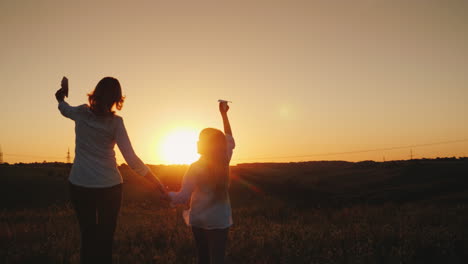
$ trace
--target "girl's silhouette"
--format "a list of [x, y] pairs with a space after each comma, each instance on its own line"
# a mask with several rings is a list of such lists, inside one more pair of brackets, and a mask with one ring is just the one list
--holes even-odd
[[225, 134], [219, 130], [211, 128], [207, 128], [201, 131], [198, 144], [198, 151], [201, 155], [200, 159], [192, 164], [184, 176], [181, 189], [178, 193], [173, 192], [169, 193], [173, 204], [184, 204], [191, 200], [190, 205], [190, 209], [184, 212], [184, 217], [187, 224], [191, 226], [195, 240], [198, 252], [198, 263], [223, 263], [229, 227], [232, 225], [232, 221], [230, 200], [228, 192], [229, 182], [229, 164], [235, 145], [227, 114], [229, 108], [226, 102], [221, 102], [219, 106], [224, 125]]

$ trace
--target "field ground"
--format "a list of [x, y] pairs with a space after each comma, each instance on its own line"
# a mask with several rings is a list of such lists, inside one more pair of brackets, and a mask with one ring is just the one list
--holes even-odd
[[[235, 225], [231, 229], [227, 257], [228, 263], [468, 263], [468, 161], [464, 159], [440, 159], [377, 163], [319, 162], [271, 164], [242, 164], [232, 167], [231, 195]], [[26, 164], [11, 166], [0, 166], [0, 263], [79, 263], [79, 233], [76, 219], [68, 201], [67, 177], [69, 166], [62, 164]], [[183, 222], [180, 209], [169, 208], [161, 204], [142, 179], [130, 171], [127, 166], [121, 166], [121, 171], [124, 177], [124, 199], [115, 240], [114, 251], [114, 263], [195, 263], [195, 253], [190, 231]], [[154, 170], [171, 189], [177, 189], [186, 166], [151, 166]]]

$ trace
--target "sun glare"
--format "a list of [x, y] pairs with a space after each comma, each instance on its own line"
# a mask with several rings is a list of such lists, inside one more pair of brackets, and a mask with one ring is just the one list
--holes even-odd
[[194, 130], [186, 129], [180, 129], [169, 133], [163, 138], [159, 148], [159, 154], [164, 164], [189, 164], [197, 160], [199, 157], [197, 150], [198, 132]]

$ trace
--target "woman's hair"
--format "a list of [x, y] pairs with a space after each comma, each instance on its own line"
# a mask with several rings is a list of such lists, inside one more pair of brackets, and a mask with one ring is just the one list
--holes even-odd
[[229, 178], [229, 161], [226, 154], [227, 146], [226, 139], [224, 133], [217, 129], [211, 128], [206, 128], [200, 132], [198, 144], [198, 151], [207, 163], [207, 165], [209, 172], [205, 178], [201, 179], [203, 185], [207, 186], [212, 188], [217, 198], [221, 200], [226, 200], [228, 196]]
[[122, 91], [121, 86], [118, 80], [112, 77], [106, 77], [99, 81], [92, 93], [88, 94], [88, 99], [91, 110], [96, 114], [113, 114], [112, 107], [113, 109], [114, 104], [117, 110], [121, 110], [125, 97], [122, 96]]

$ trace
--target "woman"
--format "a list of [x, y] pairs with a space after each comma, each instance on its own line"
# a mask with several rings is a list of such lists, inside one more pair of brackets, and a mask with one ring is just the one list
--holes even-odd
[[103, 78], [97, 85], [94, 91], [88, 95], [89, 105], [85, 104], [75, 107], [70, 106], [63, 98], [68, 95], [68, 80], [64, 77], [62, 81], [62, 88], [57, 91], [55, 95], [58, 102], [58, 107], [62, 115], [73, 120], [75, 124], [75, 133], [76, 137], [75, 156], [69, 179], [71, 201], [74, 207], [79, 223], [81, 235], [81, 263], [112, 263], [112, 244], [122, 197], [122, 178], [117, 167], [114, 149], [115, 142], [129, 166], [136, 172], [147, 179], [162, 193], [163, 197], [167, 196], [165, 189], [161, 183], [135, 154], [127, 134], [122, 117], [116, 115], [113, 109], [121, 110], [124, 100], [120, 84], [117, 79], [110, 77]]
[[219, 264], [224, 263], [225, 251], [229, 228], [232, 224], [231, 207], [228, 191], [229, 185], [229, 164], [235, 144], [227, 114], [229, 108], [226, 102], [221, 102], [219, 107], [223, 121], [225, 134], [220, 130], [211, 128], [207, 128], [201, 131], [198, 144], [198, 151], [201, 155], [200, 159], [191, 165], [184, 176], [180, 192], [169, 192], [173, 204], [185, 204], [190, 200], [190, 210], [184, 212], [184, 217], [188, 225], [191, 226], [198, 252], [198, 264]]

